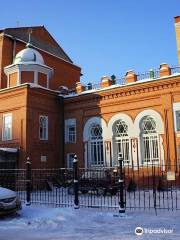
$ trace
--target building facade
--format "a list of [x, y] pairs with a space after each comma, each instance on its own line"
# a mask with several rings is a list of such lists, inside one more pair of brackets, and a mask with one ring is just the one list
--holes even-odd
[[63, 128], [64, 122], [63, 117], [64, 113], [63, 98], [59, 96], [62, 89], [66, 90], [65, 86], [74, 90], [77, 81], [80, 81], [81, 70], [78, 66], [74, 65], [72, 61], [47, 31], [43, 26], [41, 27], [4, 29], [0, 31], [0, 73], [1, 77], [0, 86], [1, 86], [0, 93], [0, 119], [1, 123], [0, 138], [0, 164], [6, 164], [21, 168], [24, 167], [27, 157], [31, 158], [32, 166], [38, 168], [46, 168], [59, 167], [63, 165]]
[[[167, 64], [161, 64], [157, 70], [150, 70], [147, 74], [138, 75], [132, 70], [128, 71], [124, 77], [120, 79], [104, 76], [99, 84], [94, 86], [90, 83], [86, 86], [80, 82], [81, 71], [80, 67], [76, 66], [43, 26], [41, 27], [4, 29], [0, 31], [0, 62], [1, 66], [0, 77], [0, 127], [0, 163], [12, 163], [19, 168], [23, 167], [28, 156], [34, 168], [46, 168], [71, 167], [74, 154], [78, 156], [80, 167], [117, 167], [119, 153], [123, 158], [125, 166], [139, 168], [149, 165], [161, 166], [162, 170], [169, 169], [176, 170], [180, 165], [180, 67], [172, 68]], [[179, 60], [180, 24], [180, 17], [176, 17], [175, 22], [178, 54]]]

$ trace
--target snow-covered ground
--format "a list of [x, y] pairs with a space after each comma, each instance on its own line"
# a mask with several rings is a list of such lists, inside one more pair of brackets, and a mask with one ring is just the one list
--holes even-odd
[[[23, 210], [16, 215], [1, 218], [0, 223], [0, 240], [91, 240], [115, 240], [120, 239], [124, 240], [141, 239], [158, 239], [169, 240], [173, 239], [178, 240], [180, 239], [180, 211], [176, 211], [158, 210], [156, 217], [154, 210], [149, 211], [137, 210], [128, 210], [125, 217], [118, 217], [113, 215], [117, 213], [117, 210], [112, 211], [88, 208], [72, 209], [74, 208], [54, 208], [39, 206], [23, 206]], [[141, 236], [136, 236], [135, 231], [135, 227], [143, 227], [144, 233]], [[144, 232], [149, 231], [149, 234]]]

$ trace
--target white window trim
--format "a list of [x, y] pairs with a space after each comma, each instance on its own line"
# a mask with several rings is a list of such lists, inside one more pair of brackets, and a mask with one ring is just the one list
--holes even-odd
[[[5, 113], [7, 114], [3, 114], [3, 118], [2, 131], [2, 141], [7, 141], [12, 140], [12, 121], [13, 123], [12, 118], [12, 113]], [[4, 122], [5, 117], [8, 117], [6, 116], [11, 116], [11, 127], [10, 138], [6, 138], [5, 140], [4, 135], [4, 130], [5, 124], [4, 126], [5, 120]]]
[[41, 155], [40, 159], [42, 163], [43, 162], [47, 162], [48, 158], [47, 155]]
[[[71, 143], [76, 143], [76, 129], [76, 125], [70, 125], [68, 126], [67, 127], [67, 136], [68, 134], [67, 138], [69, 139], [67, 139], [68, 141], [66, 142]], [[75, 138], [74, 136], [74, 141], [71, 141], [69, 135], [70, 137], [69, 133], [70, 131], [68, 130], [72, 127], [74, 127], [75, 129], [74, 134]]]
[[173, 103], [173, 110], [174, 124], [174, 132], [180, 132], [180, 131], [177, 130], [176, 116], [176, 111], [180, 111], [180, 102], [176, 102], [178, 103]]
[[[42, 140], [48, 140], [48, 131], [49, 129], [48, 124], [49, 126], [48, 121], [48, 116], [46, 115], [39, 115], [39, 139]], [[47, 126], [46, 131], [46, 138], [41, 138], [40, 135], [40, 119], [41, 117], [45, 117], [46, 119]]]
[[[65, 122], [65, 143], [76, 143], [77, 138], [76, 125], [76, 119], [66, 119]], [[75, 141], [73, 142], [69, 141], [69, 128], [71, 127], [74, 126], [75, 128]]]
[[[70, 160], [70, 155], [75, 155], [75, 153], [67, 153], [67, 161], [66, 159], [67, 163], [66, 161], [67, 165], [67, 168], [70, 168], [70, 164], [69, 166]], [[73, 166], [72, 165], [72, 167], [73, 167]]]

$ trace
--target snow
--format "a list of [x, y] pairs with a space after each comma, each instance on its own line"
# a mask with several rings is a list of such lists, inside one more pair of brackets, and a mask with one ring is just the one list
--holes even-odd
[[17, 153], [18, 151], [18, 149], [16, 148], [0, 148], [0, 151], [3, 151], [13, 153]]
[[78, 94], [77, 93], [72, 95], [73, 94], [65, 96], [63, 97], [65, 98], [70, 98], [79, 96], [88, 94], [93, 93], [100, 92], [104, 91], [118, 88], [122, 88], [133, 85], [138, 85], [148, 82], [152, 82], [165, 79], [169, 78], [173, 78], [175, 76], [179, 76], [180, 74], [180, 73], [175, 73], [169, 76], [160, 77], [156, 78], [150, 78], [139, 80], [138, 81], [124, 84], [118, 84], [118, 83], [104, 88], [100, 88], [88, 90], [82, 92]]
[[16, 196], [16, 193], [14, 191], [4, 188], [0, 187], [0, 201], [2, 199], [11, 198]]
[[[41, 206], [23, 206], [23, 210], [19, 214], [1, 219], [0, 230], [0, 240], [7, 240], [9, 239], [14, 240], [59, 240], [90, 240], [88, 239], [97, 240], [116, 240], [123, 239], [121, 240], [144, 239], [159, 239], [168, 240], [172, 239], [176, 240], [180, 239], [180, 211], [158, 211], [157, 216], [156, 216], [155, 211], [144, 211], [140, 210], [136, 211], [127, 211], [125, 217], [116, 217], [117, 210], [113, 211], [108, 210], [84, 208], [77, 209], [69, 208], [53, 208]], [[145, 233], [140, 237], [135, 234], [135, 227], [142, 227], [146, 232], [148, 231], [152, 233]], [[163, 233], [164, 230], [170, 232], [168, 233]]]

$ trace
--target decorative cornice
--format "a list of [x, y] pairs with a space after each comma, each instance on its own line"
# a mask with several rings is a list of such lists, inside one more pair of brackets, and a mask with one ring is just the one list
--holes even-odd
[[105, 100], [116, 99], [114, 98], [133, 96], [131, 95], [136, 95], [148, 93], [165, 90], [168, 89], [180, 87], [180, 76], [174, 76], [174, 78], [160, 80], [155, 82], [156, 81], [150, 82], [146, 82], [140, 85], [126, 86], [121, 87], [113, 89], [106, 89], [108, 90], [102, 92], [98, 92], [86, 95], [81, 95], [74, 97], [70, 98], [66, 98], [64, 99], [65, 103], [78, 102], [82, 101], [87, 103]]

